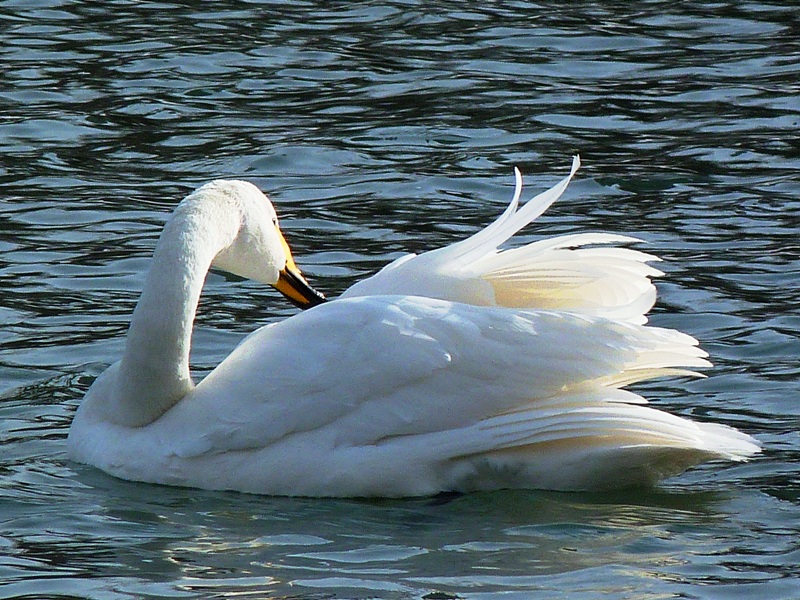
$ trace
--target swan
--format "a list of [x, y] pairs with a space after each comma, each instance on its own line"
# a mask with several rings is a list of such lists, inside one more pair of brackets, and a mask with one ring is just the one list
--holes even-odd
[[[519, 207], [522, 183], [518, 169], [513, 201], [496, 221], [467, 239], [441, 249], [400, 258], [330, 302], [313, 289], [297, 267], [270, 201], [255, 185], [239, 180], [215, 180], [190, 193], [174, 210], [157, 243], [141, 297], [133, 313], [122, 357], [95, 380], [76, 411], [68, 436], [68, 457], [127, 480], [274, 495], [401, 497], [505, 488], [595, 490], [650, 485], [709, 459], [744, 460], [760, 451], [757, 440], [726, 425], [697, 422], [658, 410], [624, 386], [657, 377], [694, 374], [710, 364], [694, 338], [676, 331], [647, 325], [645, 315], [655, 300], [653, 257], [618, 244], [635, 240], [619, 235], [588, 233], [555, 237], [504, 250], [499, 247], [560, 197], [580, 164], [577, 156], [566, 179]], [[188, 367], [192, 327], [204, 280], [211, 266], [274, 286], [304, 311], [252, 332], [201, 382], [194, 384]]]

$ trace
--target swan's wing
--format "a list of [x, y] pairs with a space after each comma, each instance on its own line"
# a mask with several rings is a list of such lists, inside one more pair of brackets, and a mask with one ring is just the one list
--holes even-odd
[[726, 425], [695, 422], [632, 401], [633, 393], [606, 387], [594, 387], [583, 391], [570, 392], [505, 413], [455, 431], [436, 432], [408, 440], [398, 439], [389, 441], [386, 451], [389, 455], [424, 456], [420, 462], [438, 464], [432, 457], [447, 456], [449, 469], [442, 469], [426, 484], [435, 489], [436, 481], [447, 480], [452, 489], [468, 491], [501, 487], [532, 487], [557, 490], [597, 490], [652, 485], [669, 476], [676, 475], [696, 464], [713, 459], [745, 460], [760, 451], [757, 440]]
[[662, 273], [646, 264], [658, 258], [627, 248], [611, 247], [607, 245], [640, 241], [623, 235], [599, 234], [569, 235], [546, 239], [514, 249], [500, 249], [512, 236], [539, 216], [562, 195], [580, 165], [576, 155], [569, 175], [557, 184], [519, 207], [522, 185], [521, 173], [515, 168], [516, 183], [514, 195], [508, 207], [498, 219], [466, 240], [426, 253], [401, 257], [371, 277], [355, 284], [344, 293], [343, 297], [389, 294], [415, 295], [483, 306], [563, 310], [639, 323], [647, 322], [645, 316], [655, 301], [656, 291], [650, 279]]
[[333, 447], [375, 444], [388, 438], [463, 428], [586, 385], [616, 385], [616, 380], [660, 375], [676, 366], [701, 367], [708, 364], [692, 338], [676, 332], [566, 314], [476, 307], [423, 298], [369, 297], [335, 301], [265, 328], [245, 340], [194, 392], [153, 425], [178, 433], [168, 442], [174, 453], [184, 456], [261, 448], [293, 435], [313, 435], [317, 443]]

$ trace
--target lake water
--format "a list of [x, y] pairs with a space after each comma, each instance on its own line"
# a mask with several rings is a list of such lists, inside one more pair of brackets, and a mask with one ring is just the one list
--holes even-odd
[[[800, 57], [799, 15], [791, 2], [694, 3], [490, 2], [103, 3], [11, 0], [0, 7], [0, 598], [73, 598], [512, 599], [523, 598], [800, 598]], [[651, 382], [644, 391], [659, 406], [678, 414], [736, 426], [763, 441], [765, 453], [749, 464], [710, 464], [667, 482], [657, 490], [593, 495], [511, 491], [454, 498], [383, 501], [285, 499], [125, 483], [65, 459], [65, 441], [73, 412], [95, 376], [118, 356], [154, 242], [171, 207], [194, 186], [218, 176], [247, 178], [270, 191], [299, 263], [318, 288], [333, 296], [404, 251], [419, 251], [455, 241], [489, 222], [503, 208], [513, 189], [512, 166], [521, 167], [531, 194], [560, 180], [577, 151], [585, 164], [564, 198], [522, 236], [522, 240], [571, 231], [613, 231], [637, 236], [666, 261], [653, 323], [682, 329], [699, 338], [716, 365], [707, 380]], [[192, 364], [201, 378], [250, 330], [295, 311], [266, 287], [212, 273], [199, 312]]]

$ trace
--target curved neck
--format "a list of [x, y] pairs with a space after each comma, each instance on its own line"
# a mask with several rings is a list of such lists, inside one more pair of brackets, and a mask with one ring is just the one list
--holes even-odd
[[194, 386], [190, 375], [189, 360], [193, 322], [206, 275], [215, 256], [232, 243], [238, 231], [240, 220], [236, 212], [222, 206], [226, 202], [193, 202], [191, 197], [178, 206], [165, 227], [158, 242], [142, 294], [133, 314], [124, 352], [116, 378], [116, 389], [110, 401], [110, 417], [118, 423], [130, 426], [143, 426], [155, 420], [187, 394]]

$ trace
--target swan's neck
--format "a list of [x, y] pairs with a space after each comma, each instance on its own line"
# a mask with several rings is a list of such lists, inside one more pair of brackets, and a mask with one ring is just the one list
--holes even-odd
[[117, 423], [129, 426], [143, 426], [155, 420], [187, 394], [194, 386], [190, 375], [189, 360], [193, 322], [206, 275], [215, 256], [231, 244], [237, 234], [240, 222], [239, 214], [222, 200], [215, 202], [197, 202], [185, 201], [179, 205], [166, 225], [157, 245], [143, 291], [132, 317], [123, 357], [119, 365], [113, 397], [105, 399], [108, 417]]

